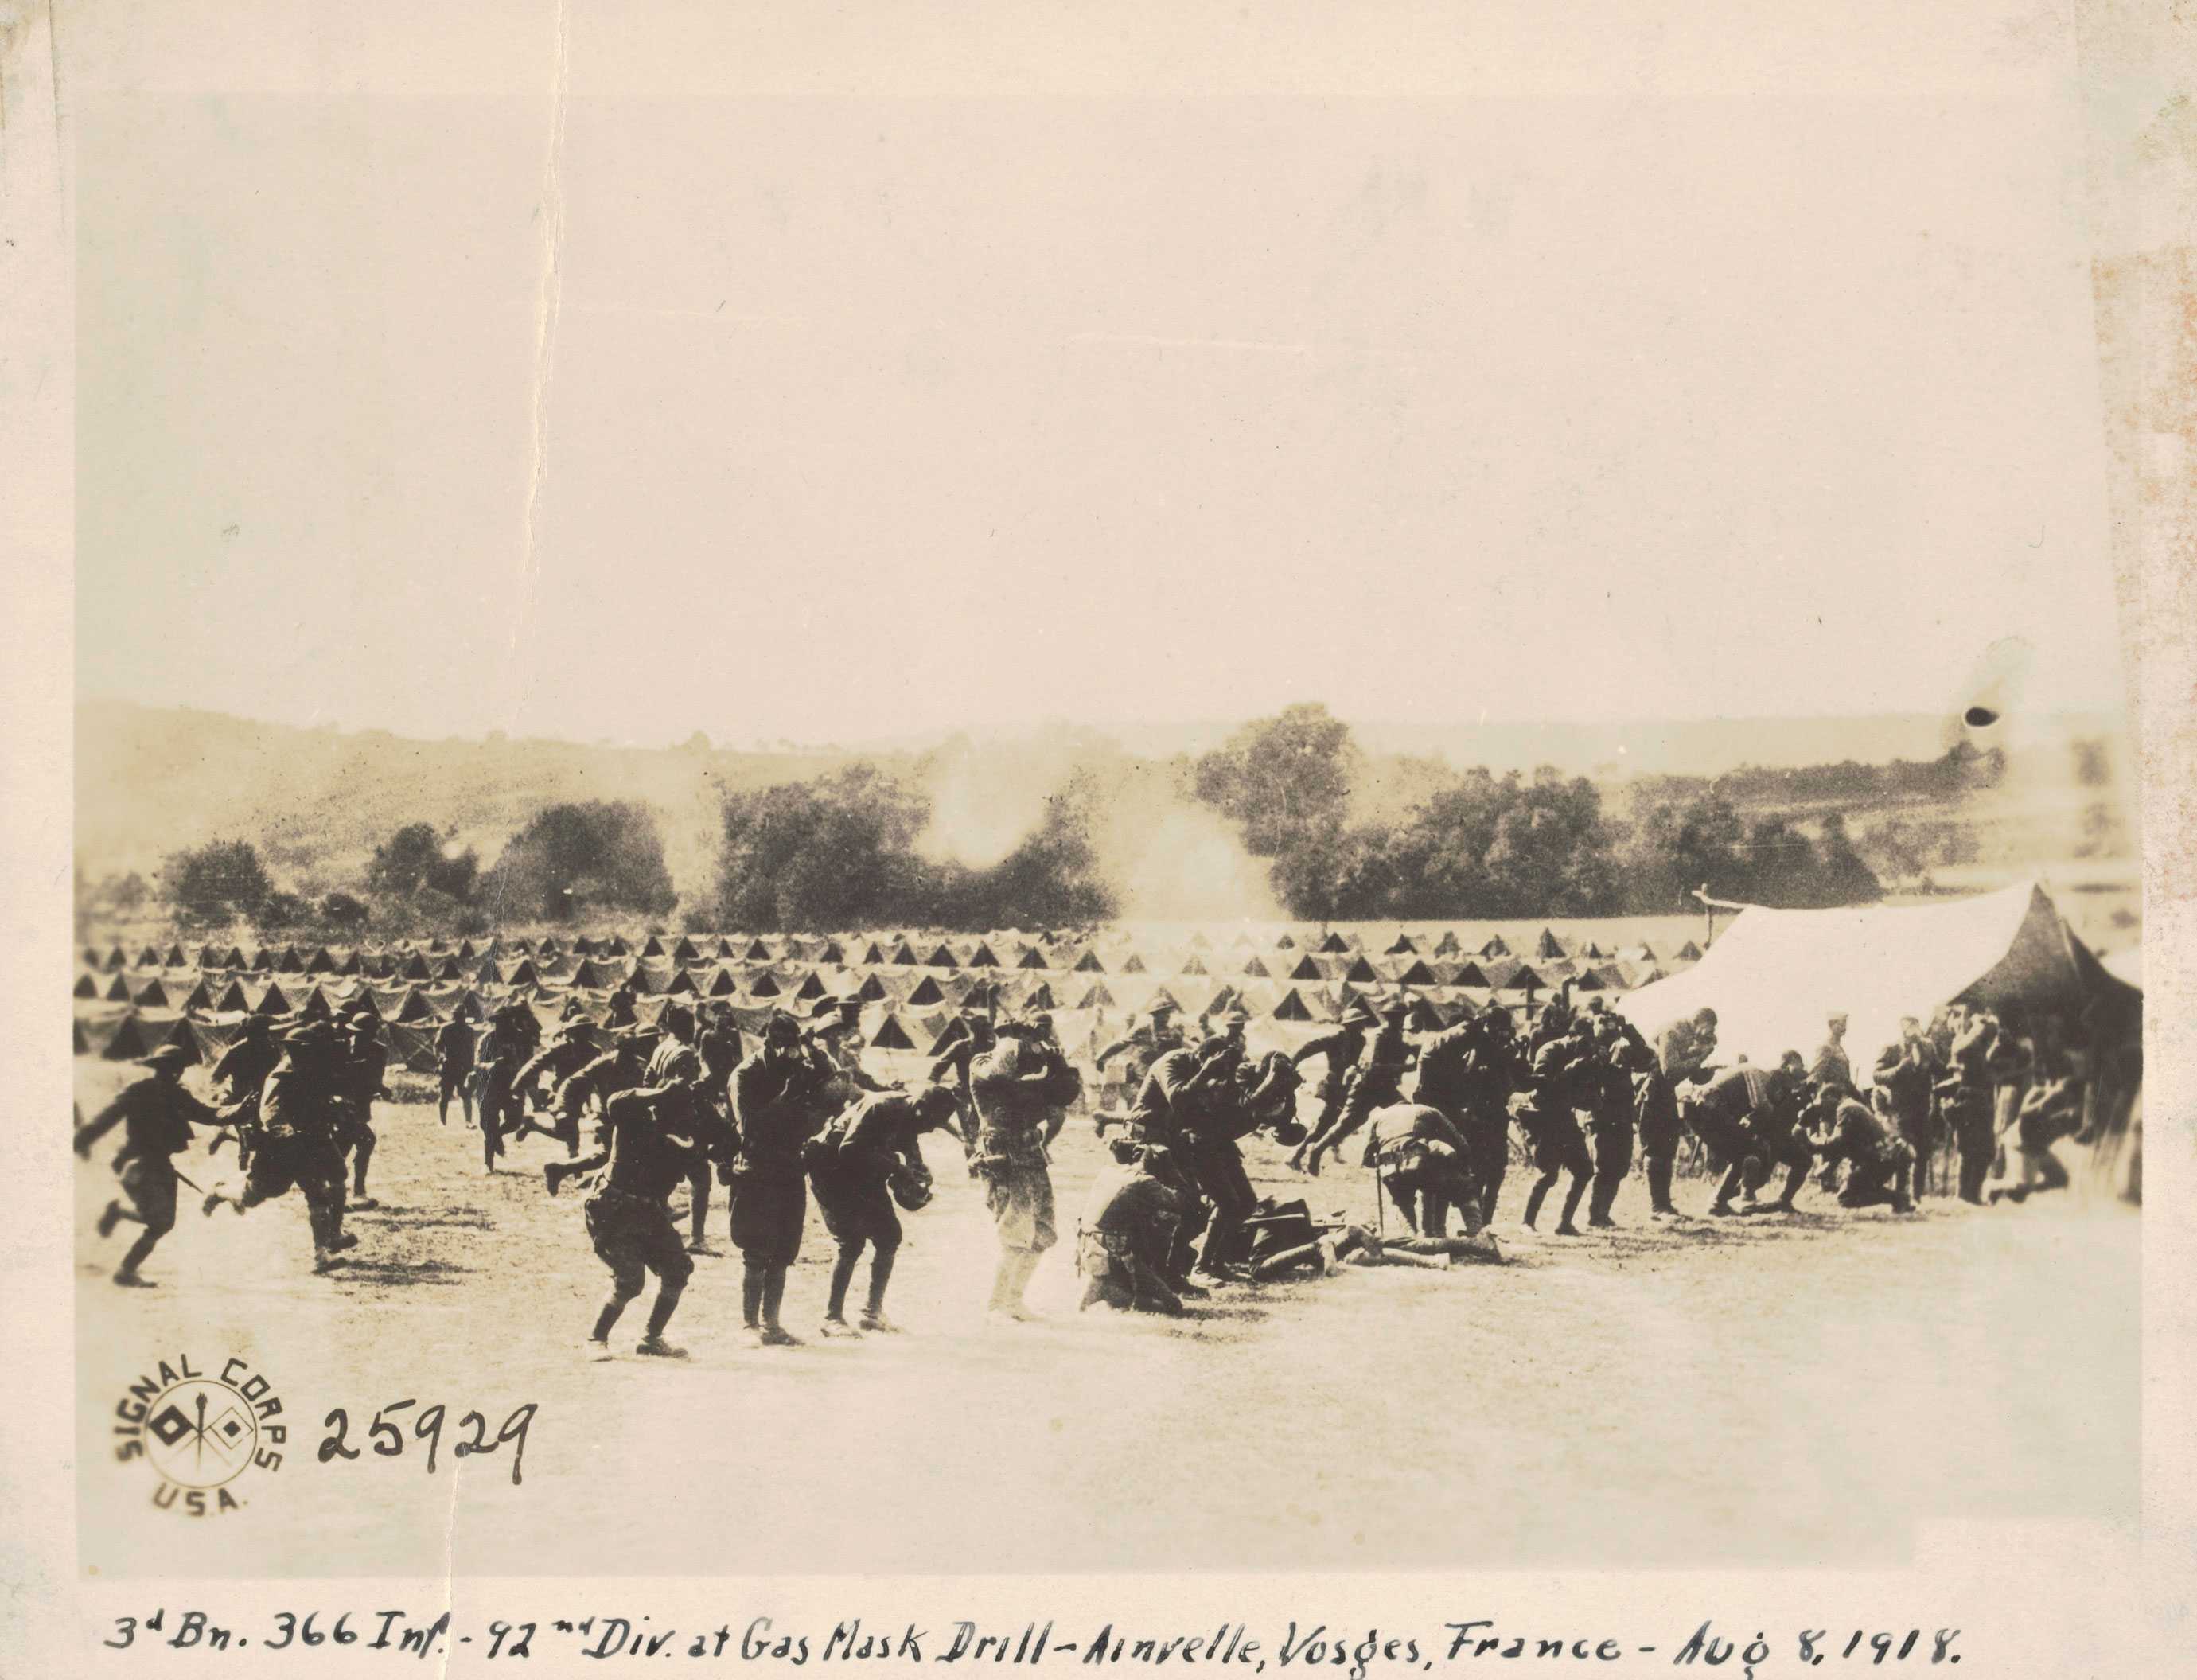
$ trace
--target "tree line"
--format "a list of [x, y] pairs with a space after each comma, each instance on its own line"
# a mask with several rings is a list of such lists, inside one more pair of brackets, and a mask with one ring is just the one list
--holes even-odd
[[[1959, 747], [1932, 764], [1742, 772], [1714, 780], [1656, 777], [1635, 785], [1620, 814], [1587, 777], [1454, 769], [1436, 761], [1369, 761], [1345, 723], [1313, 703], [1246, 724], [1212, 751], [1139, 768], [1180, 799], [1220, 815], [1262, 866], [1285, 913], [1304, 920], [1498, 919], [1675, 912], [1697, 908], [1690, 892], [1788, 908], [1871, 901], [1883, 889], [1835, 808], [1807, 831], [1762, 802], [1769, 796], [1814, 798], [1829, 791], [1948, 793], [1997, 777], [1997, 757]], [[346, 935], [482, 931], [501, 924], [565, 923], [605, 916], [681, 917], [687, 926], [785, 931], [901, 924], [968, 929], [1075, 925], [1106, 919], [1118, 907], [1093, 840], [1122, 785], [1118, 766], [1079, 763], [1018, 843], [998, 862], [982, 867], [930, 856], [921, 843], [931, 815], [921, 761], [901, 770], [862, 760], [803, 780], [725, 794], [716, 879], [683, 903], [675, 890], [654, 815], [635, 802], [588, 802], [548, 806], [518, 831], [491, 865], [427, 821], [406, 824], [376, 849], [356, 887], [309, 898], [279, 886], [250, 842], [225, 839], [176, 853], [159, 872], [158, 895], [177, 923]], [[1389, 776], [1414, 791], [1402, 814], [1362, 814], [1356, 795], [1369, 776]], [[134, 877], [109, 890], [125, 912], [150, 899], [153, 890]]]

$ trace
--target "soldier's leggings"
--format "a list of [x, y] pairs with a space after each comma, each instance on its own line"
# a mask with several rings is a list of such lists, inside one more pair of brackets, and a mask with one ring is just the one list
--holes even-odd
[[1631, 1123], [1597, 1126], [1593, 1135], [1594, 1167], [1590, 1208], [1591, 1222], [1599, 1224], [1609, 1221], [1614, 1203], [1632, 1162], [1634, 1136]]

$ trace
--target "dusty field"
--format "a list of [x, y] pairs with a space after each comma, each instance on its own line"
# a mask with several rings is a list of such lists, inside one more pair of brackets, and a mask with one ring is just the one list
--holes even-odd
[[[1446, 1273], [1368, 1271], [1221, 1300], [1191, 1325], [1072, 1312], [1076, 1288], [1064, 1246], [1041, 1270], [1032, 1297], [1054, 1316], [1042, 1327], [988, 1329], [980, 1312], [993, 1251], [988, 1220], [947, 1139], [931, 1147], [942, 1193], [910, 1226], [891, 1301], [909, 1335], [762, 1353], [739, 1345], [739, 1274], [722, 1213], [673, 1330], [692, 1362], [584, 1364], [578, 1347], [605, 1285], [572, 1200], [542, 1194], [541, 1139], [521, 1146], [517, 1170], [484, 1179], [475, 1136], [414, 1101], [384, 1106], [374, 1186], [386, 1205], [352, 1220], [363, 1242], [339, 1278], [310, 1277], [302, 1204], [293, 1197], [241, 1219], [186, 1213], [148, 1269], [162, 1288], [127, 1293], [105, 1282], [130, 1230], [102, 1243], [90, 1225], [112, 1190], [105, 1146], [78, 1170], [82, 1561], [103, 1573], [571, 1573], [989, 1572], [1889, 1561], [1906, 1550], [1917, 1520], [2051, 1515], [2132, 1520], [2137, 1492], [2138, 1219], [2126, 1209], [2070, 1197], [1986, 1214], [1936, 1201], [1919, 1220], [1840, 1214], [1812, 1188], [1797, 1219], [1649, 1227], [1637, 1179], [1618, 1206], [1629, 1229], [1574, 1241], [1514, 1236], [1525, 1181], [1514, 1171], [1498, 1225], [1516, 1263]], [[293, 1430], [283, 1469], [241, 1482], [244, 1511], [197, 1520], [154, 1507], [148, 1467], [114, 1462], [107, 1433], [115, 1399], [159, 1358], [183, 1353], [202, 1368], [237, 1354], [273, 1379]], [[421, 1454], [322, 1464], [314, 1453], [329, 1408], [349, 1408], [355, 1437], [378, 1405], [406, 1398], [490, 1414], [537, 1402], [519, 1487], [500, 1457], [425, 1470]], [[805, 1333], [820, 1313], [830, 1249], [813, 1211], [787, 1320]], [[1069, 1229], [1098, 1151], [1075, 1129], [1058, 1150], [1055, 1173]], [[1313, 1185], [1313, 1207], [1371, 1219], [1371, 1179], [1354, 1167]], [[86, 1114], [130, 1069], [79, 1060]], [[1253, 1163], [1261, 1183], [1301, 1189], [1270, 1154]], [[196, 1155], [181, 1164], [203, 1185], [222, 1172]], [[1682, 1206], [1705, 1207], [1706, 1185], [1681, 1185]]]

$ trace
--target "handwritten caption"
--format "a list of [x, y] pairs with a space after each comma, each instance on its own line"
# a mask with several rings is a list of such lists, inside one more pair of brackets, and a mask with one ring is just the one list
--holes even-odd
[[222, 1627], [198, 1610], [159, 1608], [142, 1618], [119, 1617], [104, 1645], [112, 1650], [241, 1650], [255, 1645], [278, 1653], [328, 1645], [415, 1658], [447, 1657], [455, 1645], [486, 1660], [523, 1662], [542, 1654], [599, 1660], [652, 1658], [785, 1666], [885, 1662], [907, 1666], [1218, 1667], [1240, 1676], [1294, 1671], [1348, 1680], [1523, 1660], [1605, 1667], [1627, 1664], [1697, 1667], [1742, 1675], [1833, 1666], [1925, 1667], [1960, 1664], [1959, 1629], [1795, 1629], [1777, 1635], [1724, 1633], [1711, 1619], [1663, 1643], [1628, 1642], [1609, 1635], [1510, 1630], [1485, 1617], [1450, 1621], [1421, 1632], [1347, 1629], [1290, 1620], [1284, 1630], [1256, 1633], [1240, 1622], [1199, 1631], [1159, 1632], [1105, 1624], [1088, 1631], [1058, 1628], [1052, 1620], [998, 1631], [966, 1620], [876, 1628], [858, 1617], [814, 1630], [783, 1626], [767, 1615], [698, 1630], [653, 1625], [650, 1618], [605, 1615], [541, 1622], [490, 1619], [469, 1631], [446, 1613], [428, 1619], [399, 1609], [278, 1612], [264, 1628]]

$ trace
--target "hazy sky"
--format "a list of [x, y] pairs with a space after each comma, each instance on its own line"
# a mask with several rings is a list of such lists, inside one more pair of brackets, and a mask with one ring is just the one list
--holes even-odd
[[508, 7], [507, 31], [334, 39], [271, 22], [245, 70], [200, 37], [90, 29], [77, 71], [78, 669], [86, 692], [409, 733], [844, 740], [965, 724], [1239, 717], [1314, 697], [1356, 718], [1690, 716], [1939, 709], [2003, 637], [2033, 646], [2032, 705], [2119, 705], [2078, 114], [2062, 92], [2072, 49], [2046, 15], [1985, 6], [1823, 12], [1821, 40], [1780, 30], [1710, 59], [1643, 9], [1616, 5], [1591, 37], [1490, 9], [1477, 35], [1402, 27], [1417, 9], [1369, 7], [1363, 31], [1276, 61], [1226, 56], [1200, 7], [1203, 59], [1116, 61], [1099, 38], [1072, 76], [1017, 38], [964, 65], [923, 35], [756, 43], [695, 7], [657, 8], [646, 30], [588, 5]]

